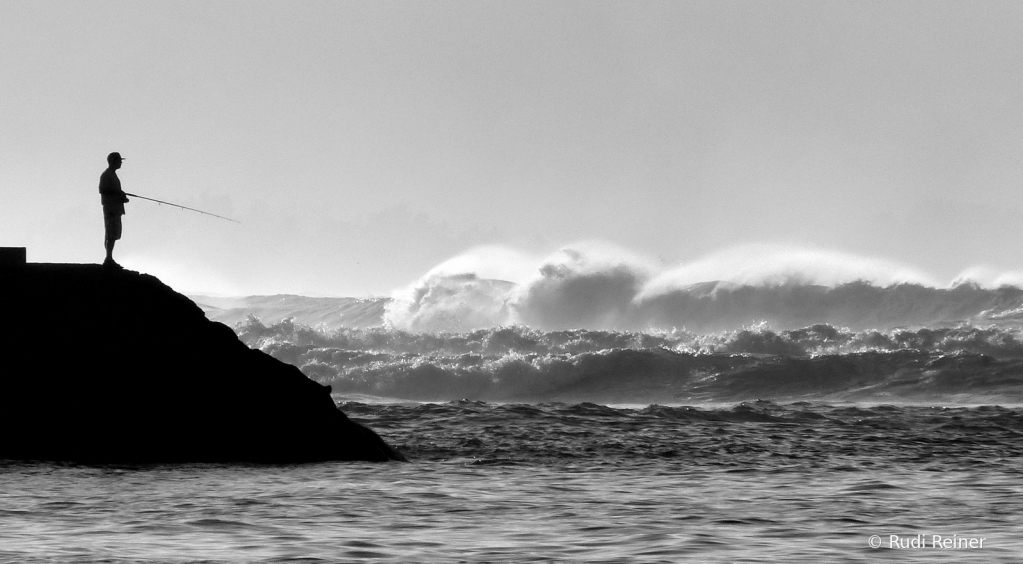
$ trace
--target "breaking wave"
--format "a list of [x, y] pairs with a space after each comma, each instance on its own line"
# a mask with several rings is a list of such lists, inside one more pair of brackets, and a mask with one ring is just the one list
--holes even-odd
[[[1014, 323], [1023, 318], [1023, 290], [1015, 286], [985, 287], [965, 277], [946, 288], [938, 287], [923, 272], [892, 262], [839, 253], [759, 245], [729, 250], [678, 268], [660, 269], [654, 262], [609, 245], [592, 243], [569, 246], [541, 260], [518, 253], [479, 248], [442, 264], [396, 295], [386, 306], [383, 321], [390, 326], [415, 331], [462, 331], [522, 324], [540, 330], [587, 329], [640, 331], [679, 328], [700, 332], [722, 331], [763, 321], [783, 330], [821, 323], [857, 329], [915, 326], [963, 322]], [[491, 277], [503, 274], [517, 279], [511, 281]], [[488, 257], [501, 264], [488, 264]], [[532, 260], [535, 268], [524, 266]]]

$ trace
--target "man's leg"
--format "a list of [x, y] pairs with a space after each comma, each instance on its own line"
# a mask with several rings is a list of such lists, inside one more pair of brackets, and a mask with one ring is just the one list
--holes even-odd
[[116, 240], [120, 238], [121, 234], [121, 219], [120, 215], [114, 214], [105, 214], [105, 237], [104, 244], [106, 252], [106, 258], [103, 265], [116, 266], [112, 255]]

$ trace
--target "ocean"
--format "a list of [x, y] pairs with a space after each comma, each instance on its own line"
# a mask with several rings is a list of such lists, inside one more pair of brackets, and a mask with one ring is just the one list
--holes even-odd
[[[7, 562], [869, 562], [1017, 562], [1023, 558], [1023, 336], [1017, 321], [1023, 298], [1017, 289], [887, 287], [821, 288], [700, 288], [655, 310], [610, 303], [607, 308], [482, 307], [479, 300], [508, 290], [501, 284], [462, 279], [475, 301], [425, 291], [415, 303], [264, 297], [206, 306], [208, 317], [234, 316], [235, 330], [247, 344], [299, 367], [308, 377], [331, 386], [334, 399], [350, 417], [371, 427], [410, 459], [409, 463], [325, 463], [294, 465], [178, 465], [110, 466], [14, 461], [0, 462], [0, 560]], [[473, 303], [476, 315], [469, 324], [451, 308]], [[582, 312], [590, 312], [591, 325], [575, 326]], [[302, 314], [322, 322], [302, 323]]]
[[[701, 407], [611, 406], [588, 403], [503, 404], [456, 400], [444, 403], [341, 403], [350, 416], [371, 426], [410, 457], [411, 463], [326, 463], [285, 466], [218, 465], [106, 466], [12, 462], [0, 465], [3, 487], [0, 497], [0, 559], [9, 562], [869, 562], [881, 559], [910, 562], [1018, 562], [1023, 550], [1023, 409], [987, 406], [955, 407], [756, 402]], [[900, 547], [899, 543], [924, 538], [924, 545]]]

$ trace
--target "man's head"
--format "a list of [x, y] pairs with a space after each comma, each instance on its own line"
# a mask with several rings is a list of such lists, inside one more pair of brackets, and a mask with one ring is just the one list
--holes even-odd
[[115, 170], [121, 167], [123, 159], [119, 153], [120, 152], [113, 152], [108, 155], [107, 160], [109, 166]]

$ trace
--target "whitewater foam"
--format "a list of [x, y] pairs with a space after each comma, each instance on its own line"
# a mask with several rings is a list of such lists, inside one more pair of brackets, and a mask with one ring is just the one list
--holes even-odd
[[877, 401], [964, 401], [968, 396], [1015, 403], [1023, 399], [1023, 330], [961, 326], [936, 329], [851, 331], [820, 324], [793, 331], [773, 331], [764, 324], [715, 334], [699, 334], [683, 331], [652, 333], [590, 330], [542, 331], [517, 326], [444, 334], [412, 332], [388, 328], [317, 331], [288, 322], [266, 326], [252, 319], [236, 328], [245, 342], [301, 369], [308, 377], [332, 386], [335, 392], [428, 401], [464, 398], [491, 401], [586, 401], [606, 403], [664, 403], [751, 400], [756, 398]]

